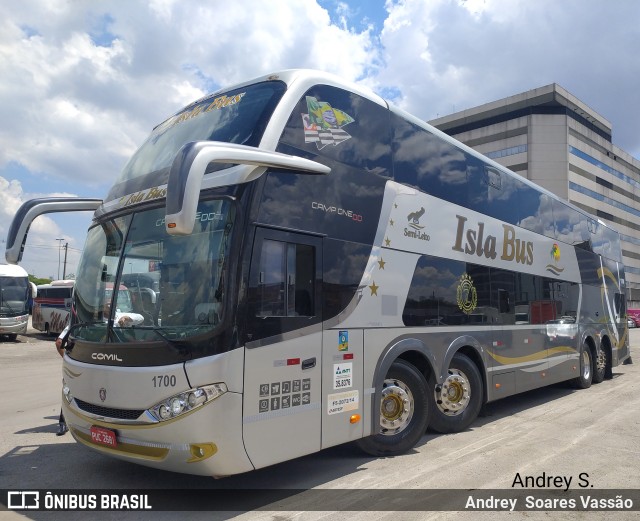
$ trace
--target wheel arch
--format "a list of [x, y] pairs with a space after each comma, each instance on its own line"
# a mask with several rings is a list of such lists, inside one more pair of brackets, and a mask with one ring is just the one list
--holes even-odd
[[[479, 345], [480, 350], [474, 346], [466, 344], [456, 349], [451, 356], [452, 359], [454, 354], [459, 353], [468, 357], [475, 365], [479, 371], [483, 386], [482, 399], [482, 403], [486, 404], [488, 397], [488, 390], [487, 373], [484, 361], [483, 362], [482, 349]], [[444, 370], [448, 369], [451, 359], [448, 360]]]
[[582, 339], [581, 346], [586, 344], [589, 348], [591, 352], [592, 357], [596, 357], [597, 353], [600, 348], [601, 341], [599, 342], [596, 338], [602, 338], [599, 333], [585, 332]]
[[434, 355], [422, 341], [415, 338], [405, 338], [392, 343], [387, 347], [379, 358], [374, 372], [373, 381], [373, 393], [371, 403], [371, 435], [380, 433], [380, 423], [378, 418], [381, 404], [380, 395], [375, 390], [381, 388], [385, 378], [392, 364], [398, 359], [404, 360], [412, 365], [423, 374], [426, 380], [429, 373], [438, 374], [435, 372], [436, 360]]

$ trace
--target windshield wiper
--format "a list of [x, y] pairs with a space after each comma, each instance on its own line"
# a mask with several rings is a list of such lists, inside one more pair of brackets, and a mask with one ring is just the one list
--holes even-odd
[[162, 332], [161, 328], [157, 326], [133, 326], [129, 328], [123, 328], [123, 331], [126, 331], [127, 329], [136, 330], [152, 331], [168, 344], [172, 349], [173, 349], [183, 356], [189, 353], [188, 345], [185, 345], [182, 341], [170, 338], [169, 336]]

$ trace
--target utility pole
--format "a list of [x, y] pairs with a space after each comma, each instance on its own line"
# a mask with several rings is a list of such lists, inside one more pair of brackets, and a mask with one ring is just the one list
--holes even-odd
[[66, 242], [64, 248], [65, 252], [64, 256], [63, 271], [63, 280], [67, 279], [66, 278], [66, 268], [67, 260], [68, 246], [68, 242]]
[[56, 241], [61, 241], [59, 242], [58, 251], [58, 264], [57, 279], [60, 279], [60, 250], [62, 241], [64, 241], [64, 238], [57, 238]]

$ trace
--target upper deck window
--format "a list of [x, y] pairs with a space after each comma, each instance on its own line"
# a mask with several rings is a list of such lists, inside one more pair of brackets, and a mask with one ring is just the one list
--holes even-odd
[[292, 113], [280, 140], [281, 144], [295, 147], [298, 151], [303, 150], [313, 155], [320, 155], [361, 170], [368, 174], [375, 174], [385, 177], [392, 177], [391, 148], [391, 133], [387, 108], [347, 90], [324, 85], [317, 85], [304, 94]]
[[185, 108], [156, 127], [147, 139], [131, 158], [123, 170], [119, 178], [107, 197], [106, 201], [146, 188], [167, 183], [169, 169], [177, 153], [184, 144], [195, 141], [215, 141], [254, 146], [258, 145], [270, 116], [286, 88], [282, 82], [271, 81], [252, 85], [207, 97]]

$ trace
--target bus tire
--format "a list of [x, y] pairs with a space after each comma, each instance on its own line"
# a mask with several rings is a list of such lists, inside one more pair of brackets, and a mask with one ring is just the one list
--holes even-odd
[[427, 384], [423, 374], [412, 365], [404, 360], [398, 359], [391, 365], [382, 386], [379, 412], [380, 432], [357, 441], [359, 448], [368, 454], [375, 456], [391, 456], [403, 453], [414, 447], [426, 431], [430, 416], [430, 404], [427, 398]]
[[588, 345], [584, 343], [581, 348], [579, 356], [579, 376], [574, 379], [573, 382], [574, 386], [579, 389], [586, 389], [590, 387], [593, 379], [593, 372], [592, 354]]
[[433, 397], [435, 406], [430, 425], [431, 430], [441, 433], [451, 433], [463, 431], [476, 419], [482, 406], [483, 398], [483, 385], [480, 373], [477, 367], [470, 358], [461, 353], [456, 353], [453, 357], [449, 367], [447, 377], [441, 386], [437, 384], [434, 377], [429, 378], [429, 388]]
[[593, 365], [592, 369], [593, 373], [592, 382], [596, 384], [600, 383], [604, 380], [611, 365], [610, 357], [608, 349], [604, 346], [601, 346], [598, 354], [593, 361]]

